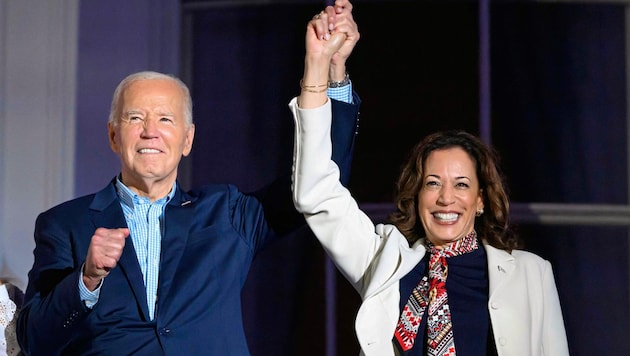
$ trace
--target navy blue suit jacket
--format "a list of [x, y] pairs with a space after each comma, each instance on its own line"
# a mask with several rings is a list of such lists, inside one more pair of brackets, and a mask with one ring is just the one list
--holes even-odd
[[[60, 204], [38, 216], [35, 229], [35, 259], [29, 277], [24, 306], [18, 318], [18, 336], [22, 350], [31, 355], [162, 355], [249, 355], [242, 322], [241, 305], [241, 291], [253, 258], [270, 241], [304, 224], [303, 217], [294, 210], [291, 197], [290, 178], [288, 173], [286, 178], [280, 179], [260, 191], [250, 194], [242, 192], [232, 185], [211, 185], [185, 192], [178, 187], [174, 197], [166, 206], [156, 315], [152, 322], [149, 318], [143, 278], [132, 242], [128, 239], [118, 264], [103, 281], [98, 302], [92, 310], [85, 307], [80, 299], [78, 287], [80, 273], [93, 233], [97, 227], [115, 228], [127, 227], [113, 181], [101, 191]], [[359, 98], [355, 97], [355, 105], [333, 102], [333, 140], [335, 160], [340, 166], [346, 181], [349, 174], [358, 117]]]

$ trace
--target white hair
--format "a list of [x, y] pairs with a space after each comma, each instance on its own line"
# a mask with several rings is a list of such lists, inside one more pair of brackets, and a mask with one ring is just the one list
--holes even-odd
[[110, 123], [115, 123], [120, 111], [120, 99], [125, 89], [132, 83], [143, 80], [170, 80], [177, 84], [182, 89], [184, 100], [184, 116], [187, 126], [191, 126], [193, 124], [192, 99], [188, 88], [185, 83], [175, 76], [152, 71], [143, 71], [141, 72], [133, 73], [122, 80], [118, 85], [114, 92], [108, 121]]

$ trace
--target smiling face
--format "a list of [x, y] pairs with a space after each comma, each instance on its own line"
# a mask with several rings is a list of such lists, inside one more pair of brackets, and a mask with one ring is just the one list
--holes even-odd
[[139, 195], [147, 196], [153, 200], [166, 196], [172, 187], [177, 177], [177, 168], [182, 156], [186, 156], [190, 153], [194, 136], [194, 125], [186, 123], [184, 112], [184, 94], [181, 88], [175, 81], [167, 79], [150, 79], [131, 82], [122, 93], [116, 119], [108, 124], [110, 147], [121, 159], [122, 182]]
[[476, 173], [475, 164], [469, 155], [461, 147], [435, 150], [429, 154], [424, 164], [424, 170], [423, 182], [418, 194], [418, 213], [428, 239], [437, 247], [456, 241], [470, 233], [474, 228], [476, 212], [483, 208], [483, 201], [478, 178]]

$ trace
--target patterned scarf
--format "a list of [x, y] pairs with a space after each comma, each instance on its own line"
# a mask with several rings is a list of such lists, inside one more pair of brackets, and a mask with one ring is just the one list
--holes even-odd
[[431, 253], [428, 276], [425, 276], [413, 290], [402, 312], [394, 335], [405, 352], [413, 347], [424, 312], [428, 309], [427, 326], [427, 335], [428, 343], [427, 347], [428, 355], [451, 356], [456, 355], [455, 351], [450, 310], [445, 285], [448, 272], [447, 258], [474, 251], [479, 247], [476, 233], [474, 230], [461, 239], [441, 248], [437, 248], [427, 240], [427, 246]]

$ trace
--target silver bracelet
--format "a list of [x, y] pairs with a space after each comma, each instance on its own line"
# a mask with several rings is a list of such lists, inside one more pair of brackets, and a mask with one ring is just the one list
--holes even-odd
[[349, 74], [347, 73], [346, 72], [344, 79], [341, 81], [329, 81], [328, 83], [328, 87], [331, 88], [337, 88], [345, 86], [349, 84], [350, 84]]

